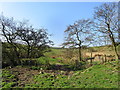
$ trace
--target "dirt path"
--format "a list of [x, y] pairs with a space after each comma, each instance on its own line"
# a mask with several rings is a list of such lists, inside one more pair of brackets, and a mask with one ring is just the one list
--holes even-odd
[[31, 84], [31, 82], [34, 83], [33, 78], [33, 76], [39, 74], [39, 71], [37, 70], [32, 70], [28, 68], [22, 67], [13, 67], [15, 68], [11, 68], [10, 71], [12, 71], [12, 73], [16, 76], [18, 81], [16, 82], [17, 84], [17, 86], [22, 87], [26, 86], [24, 85], [27, 84]]
[[52, 70], [33, 70], [29, 68], [25, 67], [15, 67], [8, 70], [11, 71], [13, 75], [15, 75], [17, 79], [15, 88], [16, 86], [19, 87], [24, 87], [26, 83], [27, 84], [31, 84], [35, 83], [33, 77], [36, 75], [45, 73], [49, 73], [53, 75], [57, 75], [60, 74], [69, 76], [70, 74], [70, 77], [73, 73], [73, 71], [67, 71], [65, 70], [64, 72], [65, 67], [64, 67], [61, 65], [56, 65], [55, 67], [55, 71], [54, 69]]

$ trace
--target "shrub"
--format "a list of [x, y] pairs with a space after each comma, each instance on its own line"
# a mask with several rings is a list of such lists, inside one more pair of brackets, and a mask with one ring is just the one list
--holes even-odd
[[49, 65], [49, 57], [45, 57], [44, 56], [40, 57], [37, 61], [38, 63], [47, 65], [48, 63]]

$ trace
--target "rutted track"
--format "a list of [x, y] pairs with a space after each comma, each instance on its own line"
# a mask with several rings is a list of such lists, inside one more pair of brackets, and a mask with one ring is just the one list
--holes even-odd
[[65, 67], [61, 65], [56, 65], [54, 70], [33, 70], [28, 67], [14, 67], [10, 69], [7, 70], [11, 71], [12, 74], [16, 76], [16, 82], [15, 80], [16, 83], [14, 87], [25, 87], [25, 84], [34, 84], [35, 82], [33, 77], [36, 75], [44, 73], [49, 73], [55, 76], [59, 74], [70, 76], [73, 74], [73, 71], [65, 70]]

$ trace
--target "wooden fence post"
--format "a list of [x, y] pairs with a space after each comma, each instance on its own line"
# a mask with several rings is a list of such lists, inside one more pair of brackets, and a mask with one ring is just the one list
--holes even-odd
[[92, 66], [92, 53], [91, 51], [91, 56], [90, 63]]
[[101, 55], [102, 63], [104, 63], [104, 55]]
[[105, 59], [105, 62], [107, 62], [106, 54], [104, 55]]

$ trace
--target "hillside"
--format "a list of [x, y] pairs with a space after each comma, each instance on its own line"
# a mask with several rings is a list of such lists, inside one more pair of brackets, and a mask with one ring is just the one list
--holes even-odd
[[[25, 88], [118, 88], [118, 62], [116, 61], [110, 61], [102, 63], [103, 62], [98, 61], [92, 62], [92, 66], [89, 62], [78, 62], [79, 66], [76, 66], [76, 64], [73, 58], [76, 54], [77, 56], [77, 49], [73, 51], [74, 50], [70, 50], [59, 48], [51, 48], [51, 52], [46, 52], [42, 57], [30, 59], [21, 59], [21, 60], [23, 63], [17, 66], [11, 67], [7, 67], [1, 70], [3, 70], [2, 77], [3, 75], [3, 80], [2, 84], [3, 88], [8, 88], [12, 87], [16, 88], [20, 87]], [[88, 51], [92, 48], [93, 52], [93, 53], [98, 52], [108, 52], [108, 54], [112, 54], [113, 53], [112, 48], [111, 46], [99, 46], [101, 47], [91, 47], [86, 49], [83, 49], [83, 53], [90, 52]], [[120, 47], [120, 46], [118, 46], [118, 52]], [[70, 58], [67, 56], [71, 56], [71, 58]], [[33, 62], [36, 61], [35, 63]]]
[[28, 67], [16, 67], [9, 69], [3, 70], [3, 83], [2, 81], [3, 88], [13, 87], [17, 87], [34, 88], [118, 88], [118, 65], [116, 61], [111, 61], [113, 62], [109, 62], [102, 64], [97, 64], [93, 66], [88, 68], [88, 69], [73, 71], [54, 70], [35, 70], [31, 69]]

